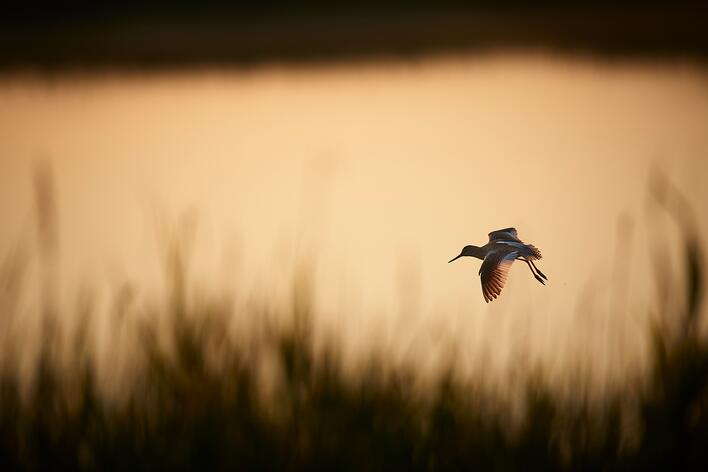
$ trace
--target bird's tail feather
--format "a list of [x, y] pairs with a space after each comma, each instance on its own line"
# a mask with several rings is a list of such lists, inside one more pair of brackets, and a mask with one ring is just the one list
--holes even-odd
[[534, 246], [528, 243], [527, 247], [532, 251], [532, 255], [528, 256], [529, 259], [534, 260], [542, 259], [542, 256], [540, 250]]

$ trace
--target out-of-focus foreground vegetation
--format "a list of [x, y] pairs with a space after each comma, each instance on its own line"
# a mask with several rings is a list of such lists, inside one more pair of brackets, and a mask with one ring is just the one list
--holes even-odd
[[[224, 295], [212, 296], [195, 289], [189, 278], [189, 250], [184, 237], [170, 237], [165, 240], [164, 261], [168, 289], [165, 299], [154, 303], [137, 303], [136, 289], [126, 285], [111, 300], [110, 337], [132, 339], [135, 361], [132, 380], [119, 397], [107, 394], [100, 379], [112, 377], [98, 367], [94, 300], [88, 290], [78, 297], [71, 325], [56, 302], [51, 274], [40, 280], [39, 351], [24, 371], [20, 367], [26, 340], [16, 332], [27, 251], [16, 251], [5, 257], [0, 275], [0, 301], [3, 336], [0, 387], [0, 469], [150, 469], [314, 469], [331, 468], [360, 470], [517, 469], [707, 469], [708, 457], [708, 344], [699, 333], [703, 272], [698, 236], [679, 194], [665, 183], [652, 190], [657, 200], [675, 217], [683, 237], [682, 273], [671, 273], [668, 262], [657, 265], [658, 302], [648, 327], [651, 361], [647, 379], [594, 399], [581, 390], [560, 396], [537, 369], [527, 374], [520, 418], [516, 420], [505, 404], [480, 384], [460, 376], [454, 358], [431, 388], [421, 389], [412, 367], [390, 367], [386, 360], [375, 356], [354, 373], [343, 368], [336, 342], [315, 344], [311, 279], [306, 270], [294, 276], [288, 313], [276, 313], [270, 300], [254, 300], [237, 309]], [[36, 193], [40, 258], [50, 267], [56, 231], [50, 177], [39, 172]], [[234, 334], [230, 324], [234, 316], [264, 320], [262, 328], [245, 335]], [[682, 291], [678, 302], [667, 294]], [[288, 320], [284, 325], [267, 321]]]

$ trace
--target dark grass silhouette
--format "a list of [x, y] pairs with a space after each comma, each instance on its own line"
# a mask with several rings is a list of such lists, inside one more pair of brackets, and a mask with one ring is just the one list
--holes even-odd
[[[708, 464], [708, 345], [698, 331], [703, 282], [701, 251], [688, 208], [664, 180], [652, 191], [660, 205], [676, 217], [683, 234], [683, 276], [672, 276], [667, 266], [657, 268], [665, 292], [685, 290], [681, 304], [661, 300], [647, 334], [651, 336], [651, 369], [645, 386], [627, 385], [624, 390], [591, 402], [582, 391], [561, 401], [540, 370], [529, 369], [524, 394], [524, 414], [521, 423], [511, 422], [503, 402], [479, 384], [461, 380], [453, 361], [426, 395], [420, 395], [411, 369], [386, 367], [386, 361], [374, 355], [358, 375], [344, 373], [335, 343], [316, 351], [313, 341], [312, 281], [306, 266], [294, 276], [285, 328], [269, 322], [252, 341], [228, 335], [233, 306], [223, 298], [206, 296], [190, 287], [188, 243], [174, 231], [164, 239], [164, 262], [168, 291], [162, 302], [136, 309], [134, 288], [126, 285], [113, 296], [111, 330], [129, 332], [134, 339], [140, 364], [135, 379], [120, 400], [111, 400], [101, 389], [94, 344], [93, 301], [89, 290], [81, 293], [76, 304], [76, 329], [61, 330], [50, 276], [44, 282], [40, 348], [31, 377], [24, 388], [15, 364], [23, 340], [10, 338], [3, 344], [0, 384], [0, 470], [110, 470], [253, 469], [257, 470], [330, 469], [373, 470], [508, 470], [521, 469], [568, 470], [705, 469]], [[0, 287], [3, 330], [11, 326], [28, 251], [11, 252], [0, 269]], [[40, 172], [36, 181], [42, 258], [51, 258], [57, 215], [51, 216], [51, 178]], [[240, 315], [273, 320], [273, 310], [267, 300], [256, 300]], [[273, 388], [263, 389], [263, 370], [271, 372]], [[130, 313], [141, 310], [145, 316], [137, 318]]]

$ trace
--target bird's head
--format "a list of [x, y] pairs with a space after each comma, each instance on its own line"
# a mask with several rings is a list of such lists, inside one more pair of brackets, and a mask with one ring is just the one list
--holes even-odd
[[463, 256], [473, 257], [476, 253], [476, 251], [478, 248], [474, 246], [469, 245], [464, 247], [459, 255], [449, 261], [448, 263], [452, 262]]

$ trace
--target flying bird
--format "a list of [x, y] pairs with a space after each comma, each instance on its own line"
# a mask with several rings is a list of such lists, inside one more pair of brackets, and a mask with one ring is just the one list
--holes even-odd
[[450, 263], [463, 256], [474, 257], [483, 260], [479, 272], [484, 299], [487, 303], [497, 298], [500, 294], [506, 281], [509, 269], [515, 260], [522, 260], [527, 264], [535, 278], [544, 286], [547, 278], [536, 266], [533, 261], [542, 259], [540, 251], [533, 245], [524, 243], [519, 239], [515, 228], [505, 228], [488, 233], [489, 242], [481, 247], [470, 245], [464, 247], [458, 256], [449, 261]]

